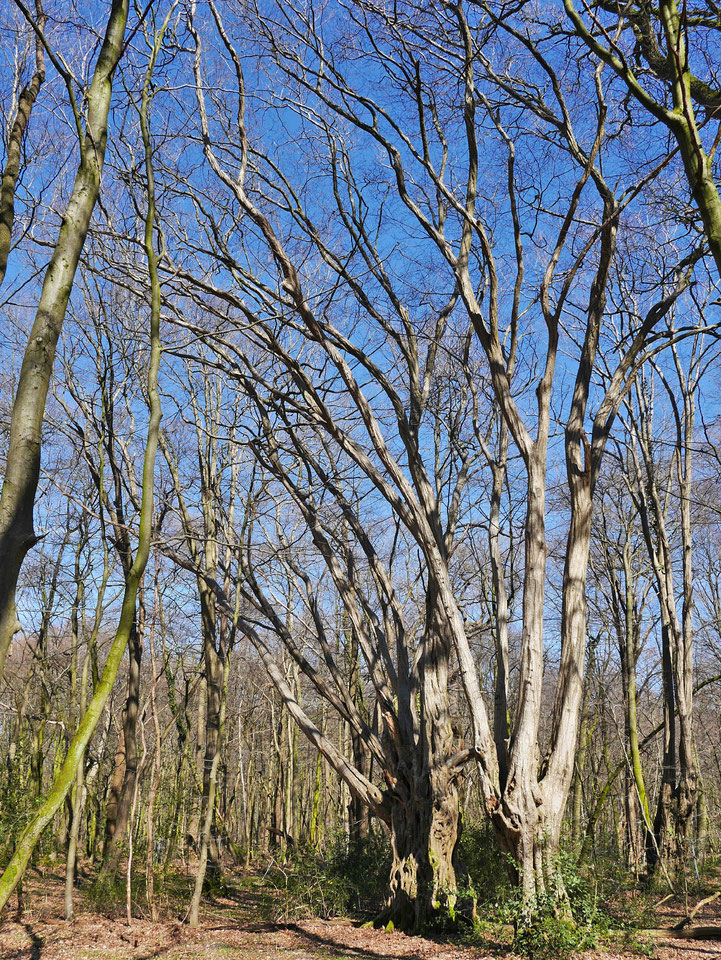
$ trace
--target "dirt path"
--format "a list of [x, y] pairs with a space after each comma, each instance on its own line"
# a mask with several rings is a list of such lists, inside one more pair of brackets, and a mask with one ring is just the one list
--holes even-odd
[[213, 924], [207, 918], [200, 929], [193, 931], [179, 924], [136, 922], [129, 928], [122, 922], [84, 917], [71, 926], [60, 921], [26, 919], [23, 923], [9, 922], [0, 927], [0, 957], [4, 960], [150, 960], [194, 960], [200, 958], [212, 960], [338, 960], [342, 957], [358, 960], [477, 960], [482, 955], [478, 951], [396, 933], [387, 934], [373, 930], [359, 929], [343, 921], [308, 921], [278, 926], [267, 924]]
[[[499, 960], [513, 960], [506, 944], [494, 942], [490, 936], [485, 946], [439, 941], [359, 927], [342, 920], [305, 920], [287, 923], [272, 923], [258, 920], [262, 913], [252, 891], [239, 899], [218, 900], [203, 912], [200, 929], [192, 930], [178, 921], [153, 922], [135, 918], [131, 927], [123, 920], [93, 913], [89, 904], [78, 897], [79, 918], [71, 925], [62, 920], [62, 884], [59, 878], [49, 875], [34, 879], [28, 897], [29, 905], [21, 918], [7, 918], [0, 926], [0, 960], [189, 960], [351, 960]], [[656, 946], [657, 960], [721, 960], [721, 941], [659, 941]], [[584, 960], [614, 960], [634, 955], [620, 947], [584, 954]]]
[[[306, 921], [282, 925], [214, 922], [206, 917], [201, 928], [193, 932], [179, 923], [153, 923], [139, 919], [129, 928], [125, 922], [84, 915], [73, 925], [52, 918], [38, 919], [30, 915], [21, 922], [5, 922], [0, 929], [0, 957], [4, 960], [165, 960], [323, 960], [479, 960], [502, 957], [512, 959], [499, 945], [490, 944], [488, 949], [436, 942], [428, 939], [355, 927], [345, 921]], [[721, 943], [687, 941], [659, 944], [656, 956], [661, 960], [707, 960], [721, 957]], [[585, 955], [585, 960], [616, 960], [630, 953], [603, 950]]]

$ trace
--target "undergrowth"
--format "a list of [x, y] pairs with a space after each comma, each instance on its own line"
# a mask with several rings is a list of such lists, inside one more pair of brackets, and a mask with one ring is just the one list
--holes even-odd
[[266, 879], [280, 894], [274, 901], [272, 920], [282, 921], [312, 918], [350, 917], [364, 919], [375, 915], [382, 905], [390, 868], [390, 848], [385, 835], [373, 832], [362, 844], [351, 844], [339, 837], [322, 853], [307, 850], [295, 852], [292, 864], [286, 867], [276, 863], [268, 872]]
[[[500, 851], [488, 824], [466, 826], [461, 846], [461, 855], [477, 895], [480, 932], [514, 930], [512, 945], [514, 953], [537, 960], [563, 960], [577, 952], [596, 947], [609, 933], [609, 918], [600, 902], [597, 889], [577, 867], [573, 857], [564, 851], [557, 857], [554, 867], [556, 881], [544, 896], [534, 904], [530, 923], [525, 921], [526, 912], [519, 890], [511, 884], [508, 861]], [[562, 889], [566, 896], [566, 909], [558, 909]]]

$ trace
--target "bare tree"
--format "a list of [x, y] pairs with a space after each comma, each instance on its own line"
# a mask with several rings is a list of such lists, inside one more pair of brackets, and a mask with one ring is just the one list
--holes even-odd
[[[63, 323], [77, 267], [98, 196], [107, 140], [107, 125], [112, 93], [112, 78], [122, 53], [129, 0], [113, 0], [107, 21], [105, 35], [87, 94], [87, 110], [85, 125], [74, 95], [72, 78], [58, 62], [54, 63], [66, 80], [77, 130], [80, 160], [73, 189], [46, 272], [35, 318], [24, 356], [12, 410], [9, 445], [0, 503], [0, 677], [11, 640], [17, 629], [15, 594], [20, 568], [27, 553], [36, 541], [33, 525], [33, 510], [40, 468], [41, 431], [49, 385], [52, 374], [56, 347]], [[43, 43], [42, 24], [32, 23]]]
[[[39, 837], [64, 801], [76, 780], [78, 766], [83, 762], [84, 753], [109, 697], [135, 621], [138, 591], [149, 557], [153, 525], [154, 475], [161, 411], [158, 383], [161, 349], [160, 337], [161, 287], [158, 269], [158, 254], [155, 247], [156, 212], [155, 184], [152, 161], [152, 146], [148, 122], [152, 70], [162, 39], [162, 33], [153, 45], [143, 85], [140, 118], [144, 151], [147, 204], [144, 221], [143, 245], [148, 267], [150, 310], [150, 350], [147, 375], [147, 391], [150, 414], [143, 460], [141, 505], [140, 509], [138, 542], [133, 562], [125, 577], [122, 605], [116, 630], [101, 677], [68, 749], [66, 757], [48, 793], [21, 835], [13, 855], [0, 878], [0, 910], [4, 907], [23, 875]], [[110, 93], [109, 78], [117, 62], [118, 50], [123, 36], [127, 6], [122, 3], [114, 3], [107, 36], [99, 60], [109, 72], [98, 79], [104, 105], [103, 124], [107, 123]], [[97, 195], [97, 179], [90, 208], [85, 210], [88, 221]], [[102, 152], [98, 158], [94, 148], [91, 156], [102, 163]], [[62, 314], [67, 303], [68, 288]], [[96, 178], [100, 171], [95, 167]], [[80, 253], [78, 248], [75, 263]]]
[[[606, 2], [584, 4], [585, 21], [571, 0], [563, 0], [566, 12], [578, 35], [598, 59], [609, 66], [641, 108], [664, 126], [676, 142], [690, 191], [703, 222], [703, 231], [717, 269], [721, 275], [721, 197], [713, 167], [719, 136], [719, 113], [721, 109], [721, 85], [713, 55], [719, 43], [719, 24], [713, 4], [709, 4], [706, 16], [703, 4], [689, 19], [685, 4], [680, 11], [676, 0], [661, 0], [657, 7], [645, 2], [633, 2], [621, 8]], [[636, 51], [651, 82], [641, 80], [641, 70], [630, 62]], [[698, 65], [691, 67], [691, 49], [698, 58]], [[696, 112], [699, 107], [706, 112], [700, 120]], [[660, 95], [652, 87], [660, 85]]]
[[14, 114], [8, 123], [5, 161], [0, 189], [0, 286], [4, 280], [9, 255], [12, 245], [12, 237], [15, 214], [16, 189], [21, 168], [22, 149], [32, 110], [45, 78], [45, 53], [43, 45], [43, 36], [46, 20], [41, 0], [35, 0], [36, 23], [37, 33], [34, 44], [35, 56], [35, 63], [32, 75], [28, 83], [24, 84], [18, 96]]
[[[650, 373], [639, 379], [629, 431], [633, 439], [630, 487], [654, 575], [654, 585], [660, 610], [664, 704], [664, 742], [663, 769], [653, 829], [648, 831], [647, 857], [651, 870], [658, 866], [670, 877], [677, 872], [685, 857], [689, 830], [696, 805], [698, 790], [698, 768], [693, 717], [694, 657], [694, 619], [692, 490], [694, 427], [699, 380], [710, 357], [702, 335], [695, 336], [686, 362], [677, 343], [671, 343], [672, 376], [653, 360]], [[672, 453], [659, 455], [654, 432], [654, 396], [657, 386], [663, 390], [668, 401], [675, 435]], [[681, 612], [677, 611], [676, 565], [681, 569]], [[672, 503], [678, 503], [678, 524], [668, 515]]]
[[[327, 142], [328, 175], [339, 221], [398, 321], [391, 326], [346, 263], [353, 254], [336, 252], [280, 164], [249, 138], [245, 114], [247, 98], [241, 60], [213, 6], [214, 20], [238, 83], [239, 105], [235, 132], [242, 150], [234, 172], [223, 161], [226, 139], [216, 120], [211, 131], [200, 67], [198, 27], [190, 26], [196, 43], [195, 78], [201, 129], [208, 164], [276, 265], [279, 291], [234, 255], [218, 222], [209, 215], [213, 239], [225, 265], [262, 306], [296, 318], [295, 333], [307, 339], [344, 386], [366, 438], [363, 449], [329, 411], [314, 382], [277, 335], [251, 311], [247, 300], [203, 280], [199, 286], [244, 314], [256, 336], [287, 366], [302, 403], [303, 417], [319, 425], [373, 482], [420, 549], [428, 582], [427, 644], [456, 652], [472, 722], [472, 753], [478, 760], [483, 797], [502, 844], [514, 859], [529, 917], [542, 891], [554, 889], [564, 901], [554, 864], [572, 772], [582, 694], [586, 636], [585, 583], [591, 534], [592, 496], [617, 409], [634, 376], [655, 327], [686, 287], [695, 252], [666, 278], [662, 292], [626, 340], [607, 389], [598, 398], [594, 416], [588, 411], [621, 215], [640, 188], [636, 185], [619, 199], [605, 182], [599, 157], [606, 148], [606, 106], [598, 68], [589, 83], [597, 120], [584, 149], [576, 135], [560, 77], [533, 39], [507, 21], [490, 23], [533, 57], [555, 100], [552, 107], [536, 86], [529, 95], [523, 81], [500, 74], [482, 51], [489, 23], [467, 19], [463, 4], [437, 12], [412, 3], [390, 12], [378, 4], [349, 4], [357, 43], [362, 42], [396, 100], [391, 108], [353, 84], [310, 12], [290, 5], [254, 20], [289, 86], [291, 105]], [[494, 401], [526, 470], [526, 502], [520, 678], [506, 761], [502, 722], [494, 739], [449, 564], [449, 543], [440, 518], [441, 507], [425, 465], [418, 430], [425, 403], [413, 320], [370, 233], [363, 197], [353, 178], [353, 160], [345, 129], [381, 150], [389, 165], [387, 186], [429, 250], [439, 256], [438, 277], [445, 268], [453, 290], [431, 337], [428, 356], [433, 358], [445, 335], [445, 319], [461, 304], [486, 359]], [[545, 344], [538, 376], [529, 376], [536, 400], [518, 400], [514, 370], [525, 265], [517, 191], [514, 145], [490, 97], [510, 99], [548, 125], [574, 175], [538, 275]], [[557, 355], [570, 310], [577, 324], [573, 395], [565, 424], [566, 480], [571, 512], [565, 555], [560, 661], [549, 744], [539, 765], [547, 543], [545, 530], [547, 462]], [[383, 333], [409, 371], [407, 404], [398, 396], [394, 381], [374, 358], [323, 314], [315, 285], [262, 205], [265, 193], [316, 250], [325, 265]], [[479, 127], [482, 117], [504, 152], [510, 199], [506, 214], [514, 249], [515, 294], [507, 298], [499, 283], [499, 259], [486, 218], [501, 214], [481, 198]], [[422, 72], [442, 69], [448, 57], [461, 80], [460, 103], [445, 117], [432, 82]], [[386, 397], [396, 433], [391, 442], [355, 370]], [[588, 184], [595, 189], [597, 216], [587, 234], [578, 234], [581, 199]], [[570, 304], [571, 292], [583, 276], [589, 298], [582, 319]], [[452, 155], [443, 122], [464, 130], [463, 146]], [[445, 711], [439, 686], [428, 708]], [[269, 444], [276, 426], [268, 419], [263, 431]], [[305, 503], [303, 516], [313, 530], [314, 514]], [[253, 396], [256, 370], [243, 383]], [[251, 170], [261, 187], [248, 187]]]

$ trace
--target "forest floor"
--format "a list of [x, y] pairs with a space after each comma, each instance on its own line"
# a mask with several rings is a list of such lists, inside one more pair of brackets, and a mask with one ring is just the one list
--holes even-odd
[[[130, 927], [124, 917], [124, 901], [97, 905], [89, 894], [90, 886], [76, 894], [76, 921], [68, 924], [63, 918], [63, 878], [54, 871], [32, 871], [25, 884], [22, 915], [11, 914], [0, 925], [0, 960], [202, 960], [377, 960], [514, 960], [504, 929], [498, 927], [471, 943], [450, 938], [436, 940], [369, 928], [341, 919], [324, 920], [310, 919], [278, 922], [267, 919], [268, 891], [248, 877], [230, 886], [224, 895], [203, 906], [199, 928], [192, 930], [178, 918], [152, 921], [138, 912]], [[639, 955], [639, 949], [658, 960], [708, 960], [721, 956], [721, 941], [670, 940], [635, 937], [628, 943], [612, 938], [606, 946], [578, 955], [586, 960], [615, 960]], [[682, 905], [667, 901], [655, 916], [660, 925], [672, 925], [683, 913]], [[700, 924], [721, 924], [721, 905], [717, 901], [701, 909], [694, 922]], [[173, 899], [166, 894], [165, 907], [172, 905]]]

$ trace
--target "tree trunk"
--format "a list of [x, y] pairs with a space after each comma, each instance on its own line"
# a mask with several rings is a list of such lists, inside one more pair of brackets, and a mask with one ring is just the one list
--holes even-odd
[[[662, 871], [670, 886], [673, 882], [673, 875], [684, 858], [698, 794], [698, 771], [693, 732], [693, 587], [691, 503], [691, 454], [694, 420], [694, 385], [691, 377], [684, 376], [678, 355], [673, 347], [679, 382], [674, 390], [659, 372], [674, 409], [677, 439], [675, 463], [680, 495], [680, 507], [683, 585], [682, 612], [679, 620], [674, 579], [673, 547], [667, 528], [667, 501], [662, 500], [651, 440], [651, 413], [641, 391], [637, 391], [642, 418], [637, 436], [645, 470], [636, 462], [636, 488], [634, 497], [642, 524], [644, 538], [653, 570], [661, 617], [664, 712], [664, 744], [663, 767], [653, 832], [647, 847], [649, 872]], [[677, 391], [683, 397], [683, 407], [677, 402]]]
[[[207, 784], [204, 784], [204, 801], [199, 856], [199, 860], [189, 914], [189, 926], [197, 927], [199, 919], [199, 908], [210, 855], [212, 850], [219, 765], [225, 720], [230, 661], [229, 651], [222, 660], [214, 650], [215, 657], [211, 675], [208, 680], [208, 690], [209, 702], [208, 717], [212, 717], [213, 731], [208, 741], [213, 751], [212, 759], [208, 771]], [[206, 671], [209, 662], [206, 658]]]
[[455, 925], [458, 911], [458, 876], [463, 870], [458, 860], [457, 849], [461, 831], [461, 822], [457, 790], [439, 770], [411, 785], [408, 800], [394, 804], [391, 823], [392, 864], [390, 878], [390, 893], [386, 907], [377, 920], [378, 925], [393, 922], [393, 926], [410, 934], [438, 924]]
[[407, 932], [412, 932], [435, 926], [455, 926], [460, 914], [475, 916], [475, 898], [469, 890], [468, 903], [459, 904], [458, 878], [464, 873], [458, 857], [461, 822], [457, 781], [458, 769], [453, 766], [451, 759], [456, 748], [450, 715], [448, 677], [451, 642], [438, 611], [436, 591], [432, 586], [427, 597], [426, 628], [419, 665], [420, 685], [420, 741], [413, 771], [401, 770], [391, 811], [390, 828], [393, 859], [390, 880], [390, 893], [386, 908], [376, 922], [389, 923]]
[[[122, 847], [126, 835], [129, 817], [135, 791], [138, 763], [137, 727], [140, 697], [140, 673], [143, 643], [142, 632], [142, 616], [143, 604], [141, 595], [138, 606], [138, 614], [132, 628], [128, 646], [129, 662], [126, 701], [122, 716], [122, 757], [119, 749], [118, 756], [122, 770], [122, 783], [116, 804], [110, 805], [106, 816], [106, 838], [103, 871], [109, 877], [116, 873]], [[113, 777], [113, 801], [120, 774], [116, 770]]]
[[[0, 191], [0, 286], [4, 280], [8, 258], [12, 243], [12, 234], [14, 219], [16, 185], [19, 177], [23, 143], [33, 107], [45, 78], [45, 51], [41, 39], [37, 36], [35, 42], [36, 60], [35, 69], [31, 80], [22, 90], [18, 99], [17, 109], [10, 128], [6, 146], [6, 162], [3, 170]], [[44, 32], [46, 20], [41, 0], [34, 0], [37, 18], [36, 23], [40, 32]]]
[[165, 628], [161, 596], [159, 596], [159, 609], [162, 633], [162, 648], [167, 691], [168, 705], [175, 718], [177, 735], [177, 756], [173, 789], [172, 812], [170, 822], [172, 826], [163, 863], [165, 869], [171, 863], [175, 855], [182, 832], [181, 825], [182, 819], [181, 812], [183, 797], [183, 771], [186, 761], [190, 769], [191, 765], [190, 758], [185, 756], [188, 746], [188, 733], [190, 729], [190, 719], [188, 713], [189, 687], [186, 681], [182, 711], [177, 702], [174, 677], [166, 647]]
[[[196, 713], [196, 743], [194, 753], [194, 778], [197, 783], [202, 784], [204, 777], [203, 773], [205, 752], [207, 689], [207, 680], [205, 670], [203, 666], [198, 691], [198, 697]], [[202, 796], [195, 790], [192, 805], [186, 837], [187, 844], [195, 853], [198, 849], [201, 830], [201, 810]]]
[[[154, 634], [155, 614], [154, 614], [149, 636], [151, 665], [153, 678], [150, 689], [150, 702], [155, 744], [153, 757], [152, 772], [146, 811], [146, 897], [152, 921], [158, 921], [158, 911], [154, 888], [156, 855], [155, 846], [155, 806], [162, 770], [162, 738], [159, 720], [156, 694], [160, 673], [156, 668], [154, 648]], [[155, 612], [160, 609], [158, 585], [158, 571], [156, 565], [155, 580]], [[161, 627], [163, 622], [161, 614]]]
[[[148, 197], [144, 243], [148, 264], [151, 299], [150, 328], [150, 355], [147, 376], [148, 401], [150, 412], [143, 463], [140, 515], [137, 551], [130, 571], [126, 574], [120, 615], [115, 635], [109, 650], [102, 674], [89, 705], [68, 748], [65, 760], [47, 796], [22, 833], [12, 857], [0, 879], [0, 911], [22, 878], [41, 834], [63, 803], [76, 778], [77, 770], [111, 692], [135, 621], [138, 591], [150, 553], [153, 518], [155, 464], [162, 411], [158, 386], [158, 376], [161, 352], [160, 333], [161, 291], [153, 239], [156, 209], [149, 139], [144, 135], [146, 151], [146, 178]], [[104, 144], [110, 96], [110, 78], [121, 50], [127, 14], [127, 0], [113, 0], [107, 35], [100, 54], [89, 96], [92, 100], [97, 80], [104, 88], [102, 138]], [[143, 92], [143, 107], [147, 109], [147, 77]], [[98, 79], [101, 62], [108, 71]], [[39, 469], [39, 441], [35, 466]], [[69, 291], [69, 287], [63, 305], [63, 317]], [[45, 392], [49, 380], [50, 366], [45, 383]], [[146, 117], [141, 109], [141, 126]], [[95, 199], [87, 213], [88, 221]], [[28, 494], [25, 487], [20, 500]], [[32, 497], [29, 514], [32, 520]], [[42, 419], [41, 409], [38, 430]]]
[[643, 867], [644, 851], [645, 819], [642, 812], [635, 780], [627, 771], [625, 779], [625, 797], [624, 801], [625, 829], [626, 861], [629, 869], [637, 879], [640, 875]]
[[677, 761], [676, 723], [674, 713], [675, 698], [668, 623], [664, 622], [662, 626], [662, 668], [664, 699], [664, 737], [661, 778], [653, 826], [647, 837], [647, 860], [649, 873], [665, 872], [668, 880], [672, 880], [675, 863], [673, 812]]
[[[223, 700], [224, 667], [221, 657], [215, 648], [208, 644], [205, 650], [205, 666], [207, 682], [207, 698], [206, 721], [205, 752], [203, 774], [203, 789], [201, 811], [201, 823], [203, 825], [211, 799], [211, 795], [217, 788], [217, 770], [219, 763], [221, 732], [221, 715]], [[220, 867], [214, 804], [213, 805], [208, 841], [208, 867], [211, 873], [216, 873]], [[213, 770], [216, 770], [216, 783], [212, 784]]]
[[76, 873], [77, 852], [81, 823], [85, 805], [84, 760], [84, 755], [78, 765], [72, 797], [72, 815], [67, 850], [65, 886], [64, 896], [65, 910], [65, 919], [73, 922], [74, 916], [73, 896]]
[[[368, 839], [371, 818], [369, 808], [356, 795], [351, 793], [348, 810], [349, 832], [350, 845], [360, 847]], [[362, 685], [360, 678], [360, 653], [357, 633], [352, 628], [346, 631], [349, 648], [348, 654], [349, 666], [349, 685], [354, 705], [362, 712], [365, 708]], [[352, 727], [350, 733], [352, 761], [355, 767], [370, 780], [371, 774], [371, 757], [362, 737]], [[314, 795], [314, 807], [316, 818], [316, 827], [313, 832], [317, 831], [317, 802]], [[319, 784], [320, 767], [316, 775], [316, 783]]]
[[113, 0], [103, 44], [99, 54], [88, 96], [88, 108], [85, 134], [81, 146], [81, 159], [70, 199], [61, 222], [58, 238], [45, 275], [37, 311], [23, 360], [12, 411], [6, 470], [0, 500], [0, 678], [11, 640], [18, 628], [15, 600], [18, 578], [25, 556], [36, 542], [33, 522], [34, 502], [40, 471], [41, 435], [48, 389], [53, 370], [55, 354], [77, 268], [99, 192], [107, 139], [107, 124], [112, 91], [112, 76], [121, 54], [129, 0]]

